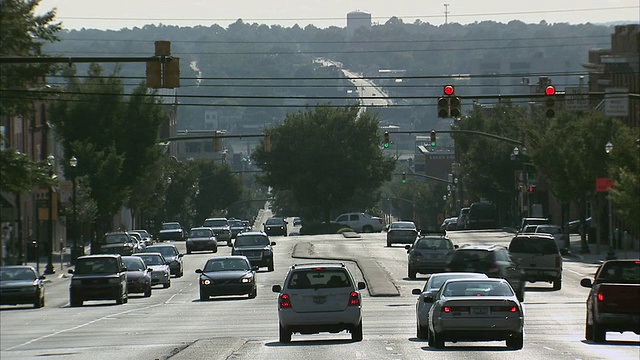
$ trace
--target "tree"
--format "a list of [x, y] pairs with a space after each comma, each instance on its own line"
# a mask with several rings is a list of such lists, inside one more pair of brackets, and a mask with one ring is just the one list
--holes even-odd
[[304, 204], [314, 215], [314, 219], [330, 221], [332, 210], [348, 204], [359, 191], [371, 194], [375, 192], [385, 180], [389, 180], [395, 165], [395, 160], [384, 156], [380, 146], [382, 138], [379, 132], [377, 116], [369, 112], [358, 115], [360, 108], [357, 104], [343, 107], [333, 107], [326, 105], [320, 105], [300, 112], [287, 114], [283, 123], [266, 130], [271, 142], [271, 152], [265, 151], [264, 142], [253, 152], [252, 157], [264, 173], [259, 179], [266, 185], [272, 187], [274, 191], [290, 190], [298, 204]]
[[611, 152], [611, 160], [609, 163], [609, 171], [614, 181], [614, 188], [610, 189], [609, 196], [615, 207], [617, 213], [629, 227], [629, 229], [636, 233], [640, 230], [640, 193], [640, 132], [638, 128], [630, 129], [627, 127], [621, 127], [617, 132], [612, 140], [613, 148]]
[[197, 176], [197, 183], [198, 195], [195, 200], [195, 219], [196, 223], [201, 223], [205, 218], [215, 216], [213, 215], [227, 216], [227, 211], [230, 206], [240, 200], [243, 190], [242, 185], [237, 175], [233, 174], [229, 165], [225, 163], [221, 164], [217, 164], [212, 161], [198, 161], [195, 165]]

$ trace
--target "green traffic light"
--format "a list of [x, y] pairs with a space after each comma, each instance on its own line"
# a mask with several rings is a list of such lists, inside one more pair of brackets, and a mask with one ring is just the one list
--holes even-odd
[[390, 145], [387, 141], [386, 144], [385, 142], [383, 146], [385, 147], [383, 148], [389, 148], [389, 144]]
[[436, 146], [436, 142], [434, 140], [432, 143], [431, 141], [431, 146], [434, 147]]

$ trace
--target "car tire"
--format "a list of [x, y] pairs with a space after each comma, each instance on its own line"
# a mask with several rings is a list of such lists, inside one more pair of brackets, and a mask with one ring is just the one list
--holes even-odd
[[218, 251], [217, 244], [213, 249], [212, 251], [213, 253], [217, 253]]
[[524, 302], [525, 294], [525, 286], [524, 283], [520, 289], [517, 294], [517, 298], [520, 302]]
[[152, 293], [151, 285], [144, 293], [144, 297], [150, 297]]
[[170, 287], [171, 286], [171, 282], [170, 281], [168, 282], [163, 284], [163, 288], [165, 288], [165, 289]]
[[511, 349], [518, 350], [522, 349], [523, 347], [523, 334], [521, 331], [520, 333], [512, 334], [513, 335], [506, 340], [506, 346]]
[[253, 299], [257, 297], [257, 288], [254, 288], [248, 295], [248, 297], [249, 299]]
[[271, 258], [268, 264], [268, 270], [269, 272], [273, 272], [274, 271], [274, 267], [273, 258]]
[[191, 254], [191, 252], [192, 252], [190, 248], [186, 248], [186, 252], [187, 254]]
[[585, 340], [589, 341], [593, 341], [593, 326], [588, 324], [588, 320], [585, 320]]
[[284, 327], [280, 324], [279, 327], [279, 342], [282, 343], [288, 343], [291, 341], [291, 337], [292, 333], [288, 329]]
[[205, 295], [201, 292], [199, 298], [200, 296], [200, 301], [206, 301], [210, 298], [209, 297]]
[[438, 333], [434, 331], [435, 332], [429, 333], [430, 337], [429, 346], [437, 349], [441, 349], [445, 348], [445, 343], [444, 341]]
[[33, 308], [40, 308], [44, 306], [44, 298], [39, 291], [36, 295], [35, 300], [34, 298]]
[[363, 335], [362, 322], [360, 322], [352, 331], [351, 333], [352, 341], [357, 342], [362, 341], [363, 339]]
[[116, 304], [119, 305], [123, 304], [124, 302], [123, 298], [123, 294], [121, 293], [116, 300]]
[[227, 240], [227, 245], [228, 247], [232, 247], [233, 245], [233, 243], [231, 239]]
[[390, 247], [392, 246], [392, 242], [388, 241], [387, 240], [387, 245], [385, 246]]
[[593, 341], [596, 343], [602, 343], [606, 342], [606, 330], [605, 328], [594, 321], [592, 327]]
[[81, 307], [83, 304], [83, 300], [72, 297], [71, 296], [70, 305], [72, 307]]
[[415, 270], [409, 267], [408, 270], [408, 275], [409, 279], [416, 279], [417, 273]]
[[429, 335], [428, 331], [428, 327], [424, 327], [417, 324], [417, 338], [420, 339], [424, 340], [428, 339]]
[[562, 286], [562, 279], [560, 278], [558, 278], [553, 281], [553, 290], [560, 290]]

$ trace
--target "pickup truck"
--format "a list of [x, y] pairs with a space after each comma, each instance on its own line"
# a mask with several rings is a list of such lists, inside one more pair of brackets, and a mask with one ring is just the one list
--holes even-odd
[[606, 342], [606, 331], [613, 331], [619, 332], [632, 331], [640, 336], [640, 285], [640, 260], [610, 260], [604, 262], [597, 270], [593, 281], [588, 278], [581, 279], [580, 285], [591, 289], [586, 304], [586, 323], [585, 338], [597, 343]]

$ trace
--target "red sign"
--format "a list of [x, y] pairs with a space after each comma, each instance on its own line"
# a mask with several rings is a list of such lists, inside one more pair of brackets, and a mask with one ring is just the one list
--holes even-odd
[[613, 188], [614, 186], [613, 182], [611, 178], [597, 178], [596, 181], [596, 192], [608, 192], [609, 188]]

